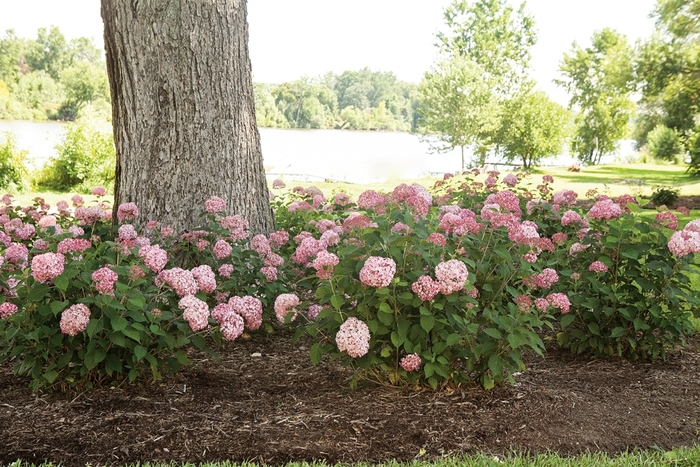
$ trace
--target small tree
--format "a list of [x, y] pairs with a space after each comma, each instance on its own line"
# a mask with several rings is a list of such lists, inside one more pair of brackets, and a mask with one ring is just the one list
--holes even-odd
[[20, 150], [17, 146], [14, 134], [10, 132], [5, 132], [0, 140], [0, 189], [5, 189], [11, 186], [16, 189], [21, 189], [23, 185], [23, 179], [27, 174], [25, 162], [28, 152], [24, 150]]
[[650, 154], [654, 159], [666, 161], [674, 161], [677, 155], [683, 153], [684, 147], [678, 132], [673, 129], [669, 128], [664, 125], [657, 125], [647, 136], [647, 146]]

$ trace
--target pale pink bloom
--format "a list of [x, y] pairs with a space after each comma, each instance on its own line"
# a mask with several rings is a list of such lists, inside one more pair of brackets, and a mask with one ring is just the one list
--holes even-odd
[[251, 240], [250, 247], [255, 251], [261, 256], [265, 256], [267, 254], [271, 252], [271, 249], [269, 241], [265, 235], [261, 234], [256, 234]]
[[196, 247], [200, 252], [203, 251], [209, 246], [210, 242], [204, 239], [199, 239], [196, 244]]
[[534, 263], [538, 260], [538, 255], [535, 251], [531, 251], [523, 255], [523, 259], [528, 262], [530, 263]]
[[518, 177], [513, 174], [507, 174], [502, 181], [504, 184], [511, 188], [515, 187], [518, 183]]
[[411, 208], [416, 216], [421, 217], [425, 217], [428, 213], [431, 206], [431, 203], [422, 196], [418, 195], [415, 195], [410, 197], [406, 200], [406, 204]]
[[430, 243], [434, 244], [441, 247], [446, 245], [446, 241], [445, 237], [441, 233], [435, 232], [433, 232], [428, 236], [426, 240]]
[[223, 277], [230, 278], [230, 277], [234, 270], [234, 266], [231, 264], [222, 264], [218, 269], [219, 274]]
[[363, 356], [369, 351], [370, 332], [368, 326], [363, 322], [354, 317], [350, 317], [340, 326], [336, 336], [336, 345], [340, 351], [345, 351], [350, 357], [357, 358]]
[[206, 293], [212, 293], [217, 287], [215, 274], [209, 265], [201, 265], [191, 269], [192, 275], [196, 281], [198, 289]]
[[262, 324], [263, 308], [262, 302], [257, 298], [250, 296], [245, 296], [241, 297], [235, 296], [230, 298], [228, 304], [230, 305], [234, 312], [245, 318], [246, 326], [251, 330], [258, 330]]
[[56, 224], [56, 218], [52, 215], [45, 215], [47, 216], [43, 216], [38, 222], [37, 225], [41, 227], [55, 226]]
[[378, 193], [372, 190], [367, 190], [361, 194], [358, 198], [357, 204], [359, 208], [364, 209], [372, 209], [376, 210], [382, 206], [386, 203], [386, 196]]
[[690, 209], [685, 206], [678, 206], [675, 211], [685, 216], [689, 216], [690, 214]]
[[18, 306], [10, 302], [5, 302], [0, 305], [0, 319], [5, 319], [14, 314], [18, 311]]
[[64, 310], [61, 314], [59, 326], [62, 333], [70, 336], [74, 336], [86, 329], [89, 323], [90, 311], [86, 305], [82, 304], [76, 304]]
[[401, 222], [398, 222], [394, 224], [390, 230], [395, 233], [404, 234], [408, 234], [411, 232], [411, 228], [407, 225]]
[[272, 184], [272, 188], [275, 189], [282, 189], [286, 187], [286, 185], [283, 181], [279, 179], [275, 179]]
[[291, 213], [291, 212], [302, 211], [309, 211], [313, 209], [312, 205], [305, 201], [299, 200], [298, 200], [291, 203], [287, 206], [288, 211]]
[[543, 183], [554, 183], [554, 180], [552, 176], [550, 175], [545, 175], [542, 177]]
[[230, 238], [232, 241], [236, 241], [244, 239], [248, 237], [248, 233], [247, 230], [249, 226], [248, 221], [239, 215], [229, 216], [223, 217], [219, 220], [219, 224], [221, 227], [230, 231]]
[[545, 268], [541, 273], [530, 276], [523, 279], [524, 284], [529, 287], [547, 289], [551, 287], [554, 283], [558, 282], [559, 277], [555, 270], [549, 268]]
[[588, 212], [587, 216], [592, 219], [603, 219], [608, 220], [620, 217], [622, 213], [621, 206], [615, 203], [610, 199], [608, 198], [599, 201], [594, 204]]
[[576, 281], [580, 279], [580, 274], [576, 272], [573, 272], [570, 277], [572, 279], [570, 280]]
[[75, 194], [71, 199], [72, 202], [74, 207], [79, 207], [83, 205], [85, 203], [84, 202], [83, 198], [79, 195]]
[[215, 245], [213, 249], [214, 256], [218, 259], [223, 259], [228, 257], [232, 253], [233, 249], [229, 243], [224, 240], [218, 240]]
[[694, 231], [700, 233], [700, 219], [696, 219], [687, 223], [685, 227], [684, 226], [684, 230], [689, 231]]
[[360, 212], [351, 212], [348, 216], [343, 223], [343, 229], [347, 232], [352, 230], [356, 228], [363, 229], [368, 227], [373, 223], [369, 217], [359, 213]]
[[74, 215], [75, 218], [81, 221], [81, 225], [91, 225], [100, 220], [104, 218], [104, 210], [98, 205], [87, 208], [81, 206], [76, 209]]
[[578, 213], [574, 211], [568, 210], [562, 215], [561, 222], [562, 226], [566, 226], [573, 223], [583, 223], [583, 219]]
[[520, 199], [515, 193], [509, 190], [505, 190], [500, 192], [490, 194], [483, 203], [488, 204], [496, 204], [502, 208], [498, 211], [505, 211], [513, 213], [519, 218], [522, 214], [520, 206]]
[[555, 244], [560, 245], [564, 244], [568, 240], [568, 236], [564, 233], [562, 232], [558, 232], [554, 234], [553, 234], [551, 239]]
[[359, 274], [360, 281], [364, 284], [368, 286], [379, 288], [388, 286], [393, 279], [396, 272], [396, 264], [393, 259], [374, 256], [370, 256], [365, 262]]
[[157, 245], [146, 245], [140, 247], [139, 255], [143, 260], [145, 265], [153, 272], [158, 273], [164, 268], [168, 260], [167, 251], [161, 248]]
[[412, 196], [416, 195], [416, 190], [412, 187], [404, 183], [396, 186], [392, 193], [392, 197], [394, 202], [398, 202], [405, 201]]
[[663, 226], [671, 230], [676, 230], [678, 227], [678, 220], [676, 216], [670, 211], [663, 211], [665, 212], [660, 212], [656, 214], [655, 218], [655, 222], [662, 226]]
[[351, 201], [349, 195], [345, 193], [341, 192], [340, 192], [335, 195], [333, 203], [339, 206], [344, 206], [350, 203]]
[[[333, 246], [338, 244], [340, 240], [340, 237], [336, 230], [328, 230], [323, 232], [319, 240], [323, 244]], [[338, 226], [337, 230], [342, 230], [342, 228]]]
[[546, 311], [549, 306], [549, 301], [545, 298], [539, 298], [535, 299], [535, 307], [540, 311]]
[[519, 295], [515, 300], [516, 303], [519, 311], [524, 312], [526, 312], [530, 310], [532, 306], [532, 300], [529, 296], [525, 295]]
[[306, 188], [305, 188], [303, 192], [305, 195], [311, 198], [318, 195], [323, 195], [322, 191], [318, 188], [314, 186], [310, 186]]
[[73, 238], [76, 238], [81, 236], [84, 235], [84, 230], [80, 227], [76, 225], [72, 225], [66, 230], [72, 234]]
[[555, 308], [560, 309], [562, 314], [565, 314], [569, 312], [571, 304], [568, 298], [565, 294], [561, 293], [553, 293], [547, 296], [548, 302]]
[[535, 210], [535, 209], [540, 207], [541, 206], [546, 206], [550, 205], [543, 200], [538, 198], [539, 199], [535, 199], [529, 200], [526, 204], [526, 211], [528, 215], [531, 215]]
[[160, 229], [160, 234], [163, 238], [167, 238], [170, 237], [174, 235], [174, 229], [170, 227], [164, 227]]
[[683, 231], [675, 231], [668, 243], [668, 247], [673, 255], [680, 258], [687, 255], [700, 252], [700, 232], [684, 229]]
[[148, 221], [145, 227], [147, 231], [152, 231], [159, 227], [161, 224], [161, 223], [157, 221], [151, 220], [152, 221]]
[[405, 356], [401, 359], [399, 364], [405, 371], [409, 372], [417, 370], [420, 366], [422, 362], [421, 357], [417, 354], [413, 353]]
[[244, 329], [244, 322], [243, 318], [239, 315], [235, 313], [230, 313], [224, 321], [220, 323], [220, 330], [225, 340], [229, 341], [233, 341], [239, 337], [243, 333]]
[[274, 308], [276, 316], [279, 322], [284, 323], [286, 318], [289, 313], [293, 313], [290, 322], [296, 319], [298, 312], [297, 307], [300, 302], [299, 298], [296, 294], [290, 293], [286, 293], [278, 296], [275, 301]]
[[119, 221], [130, 220], [136, 219], [139, 215], [139, 211], [135, 203], [131, 202], [121, 204], [118, 208], [117, 213], [117, 217]]
[[260, 272], [265, 278], [267, 282], [273, 282], [277, 280], [278, 278], [278, 270], [276, 267], [272, 266], [264, 266], [260, 268]]
[[461, 260], [453, 259], [448, 261], [439, 263], [435, 268], [435, 275], [440, 287], [440, 292], [446, 295], [456, 292], [461, 291], [464, 287], [468, 279], [468, 271], [466, 266]]
[[9, 194], [4, 194], [1, 200], [4, 204], [8, 206], [12, 205], [13, 199], [12, 201], [13, 195]]
[[144, 277], [145, 276], [145, 272], [142, 267], [137, 265], [133, 265], [129, 270], [129, 278], [132, 280], [138, 280]]
[[67, 238], [60, 241], [57, 246], [57, 252], [62, 254], [71, 253], [83, 252], [91, 247], [92, 245], [91, 241], [86, 239], [78, 238]]
[[591, 271], [598, 273], [607, 272], [609, 267], [600, 261], [594, 261], [594, 262], [590, 264], [588, 270]]
[[114, 296], [114, 286], [118, 279], [117, 273], [105, 266], [93, 272], [91, 276], [95, 287], [100, 293], [105, 295]]
[[312, 204], [314, 208], [318, 208], [319, 207], [327, 201], [323, 194], [317, 194], [313, 196], [312, 200]]
[[322, 306], [318, 304], [312, 304], [309, 308], [307, 314], [307, 316], [309, 320], [314, 321], [317, 319], [319, 314], [325, 307]]
[[271, 245], [278, 248], [288, 243], [289, 239], [289, 233], [280, 229], [279, 231], [272, 232], [269, 236], [269, 241]]
[[104, 196], [106, 195], [106, 191], [105, 187], [101, 186], [96, 186], [91, 190], [91, 194], [97, 196]]
[[173, 269], [162, 270], [157, 277], [174, 289], [177, 295], [181, 297], [184, 297], [188, 295], [194, 295], [198, 290], [197, 282], [191, 271], [180, 269], [182, 268], [171, 268]]
[[135, 239], [138, 235], [133, 225], [131, 224], [124, 224], [119, 227], [118, 232], [119, 239], [124, 240], [131, 240]]
[[208, 306], [205, 302], [192, 295], [183, 296], [178, 303], [178, 307], [184, 310], [182, 317], [187, 321], [191, 329], [196, 332], [205, 329], [208, 325], [208, 319], [210, 314]]
[[264, 258], [263, 262], [265, 266], [278, 267], [282, 266], [285, 262], [283, 257], [273, 252], [269, 252]]
[[316, 256], [320, 251], [325, 249], [326, 245], [312, 237], [308, 237], [303, 239], [295, 251], [291, 258], [292, 262], [302, 265], [307, 265], [309, 262], [309, 258]]
[[411, 286], [412, 291], [423, 301], [429, 301], [433, 299], [440, 291], [440, 284], [427, 275], [421, 275]]
[[325, 250], [321, 250], [316, 256], [316, 257], [312, 263], [312, 267], [316, 270], [316, 274], [319, 279], [324, 280], [330, 279], [332, 276], [334, 267], [339, 264], [339, 259], [336, 255]]
[[7, 262], [19, 265], [21, 265], [23, 268], [27, 261], [29, 252], [27, 246], [21, 243], [13, 243], [6, 249], [4, 258]]
[[[43, 251], [45, 251], [48, 247], [49, 246], [49, 242], [43, 239], [37, 239], [32, 243], [33, 248]], [[2, 263], [2, 261], [0, 261], [0, 266]]]
[[584, 251], [590, 247], [590, 243], [585, 245], [577, 242], [573, 244], [572, 244], [569, 250], [569, 254], [570, 256], [574, 256], [579, 253]]
[[207, 200], [205, 202], [205, 208], [207, 212], [211, 214], [215, 214], [226, 210], [226, 202], [221, 198], [216, 196], [212, 196]]
[[61, 254], [49, 252], [37, 255], [32, 258], [31, 267], [32, 275], [36, 281], [44, 283], [54, 278], [63, 273], [64, 269], [65, 257]]
[[554, 193], [552, 200], [552, 204], [555, 204], [561, 206], [570, 206], [575, 204], [578, 196], [578, 194], [572, 190], [562, 190]]

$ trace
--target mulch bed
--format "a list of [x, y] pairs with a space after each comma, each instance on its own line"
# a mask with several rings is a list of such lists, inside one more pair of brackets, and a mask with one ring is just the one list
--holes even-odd
[[220, 364], [194, 352], [195, 363], [176, 376], [157, 383], [146, 382], [63, 393], [31, 393], [27, 379], [14, 377], [8, 364], [0, 366], [0, 465], [20, 460], [35, 463], [50, 461], [67, 466], [129, 463], [151, 461], [203, 462], [225, 460], [280, 464], [290, 461], [321, 460], [340, 462], [428, 459], [471, 452], [507, 453], [513, 450], [532, 453], [555, 451], [565, 456], [597, 450], [612, 454], [636, 448], [691, 446], [700, 443], [700, 355], [697, 342], [672, 352], [666, 362], [630, 362], [616, 358], [592, 360], [550, 347], [546, 357], [527, 357], [528, 370], [516, 376], [516, 384], [487, 391], [471, 385], [437, 391], [377, 386], [350, 389], [346, 383], [351, 371], [328, 359], [313, 367], [308, 356], [310, 341], [295, 343], [289, 336], [255, 336], [224, 345]]

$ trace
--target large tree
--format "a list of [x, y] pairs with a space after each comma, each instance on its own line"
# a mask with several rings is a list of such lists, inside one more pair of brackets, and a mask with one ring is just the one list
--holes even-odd
[[135, 202], [141, 211], [140, 221], [157, 220], [180, 231], [191, 230], [197, 226], [204, 201], [214, 195], [224, 199], [231, 213], [239, 214], [248, 219], [253, 232], [269, 232], [273, 227], [258, 130], [256, 125], [248, 44], [247, 8], [245, 0], [200, 0], [182, 1], [160, 0], [101, 0], [101, 12], [104, 23], [106, 59], [112, 98], [113, 125], [117, 155], [115, 190], [115, 205], [127, 202]]
[[593, 33], [591, 46], [584, 48], [574, 42], [570, 52], [565, 54], [560, 66], [560, 71], [564, 78], [555, 82], [567, 90], [570, 96], [569, 107], [578, 111], [576, 119], [576, 133], [572, 141], [572, 151], [584, 163], [595, 164], [599, 163], [603, 155], [611, 153], [616, 149], [618, 141], [626, 136], [629, 122], [635, 107], [630, 97], [633, 89], [633, 76], [632, 49], [625, 36], [608, 28]]

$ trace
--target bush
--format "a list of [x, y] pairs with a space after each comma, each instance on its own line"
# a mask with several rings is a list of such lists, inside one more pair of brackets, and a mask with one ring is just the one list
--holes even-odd
[[680, 190], [676, 188], [672, 188], [656, 186], [653, 191], [650, 199], [654, 206], [672, 206], [676, 203], [678, 199], [680, 194]]
[[7, 189], [22, 190], [24, 185], [24, 179], [27, 175], [27, 171], [25, 163], [28, 152], [17, 148], [16, 140], [13, 134], [9, 132], [4, 132], [3, 141], [0, 141], [0, 189]]
[[662, 125], [657, 125], [648, 135], [648, 140], [647, 144], [650, 156], [657, 160], [672, 162], [676, 160], [676, 157], [684, 152], [683, 144], [679, 134], [675, 130]]
[[37, 190], [47, 190], [64, 192], [71, 191], [76, 191], [80, 193], [88, 193], [93, 186], [112, 186], [114, 182], [116, 162], [116, 156], [111, 127], [80, 119], [77, 123], [70, 124], [67, 132], [62, 142], [57, 146], [58, 156], [49, 159], [46, 165], [37, 175], [33, 183]]

